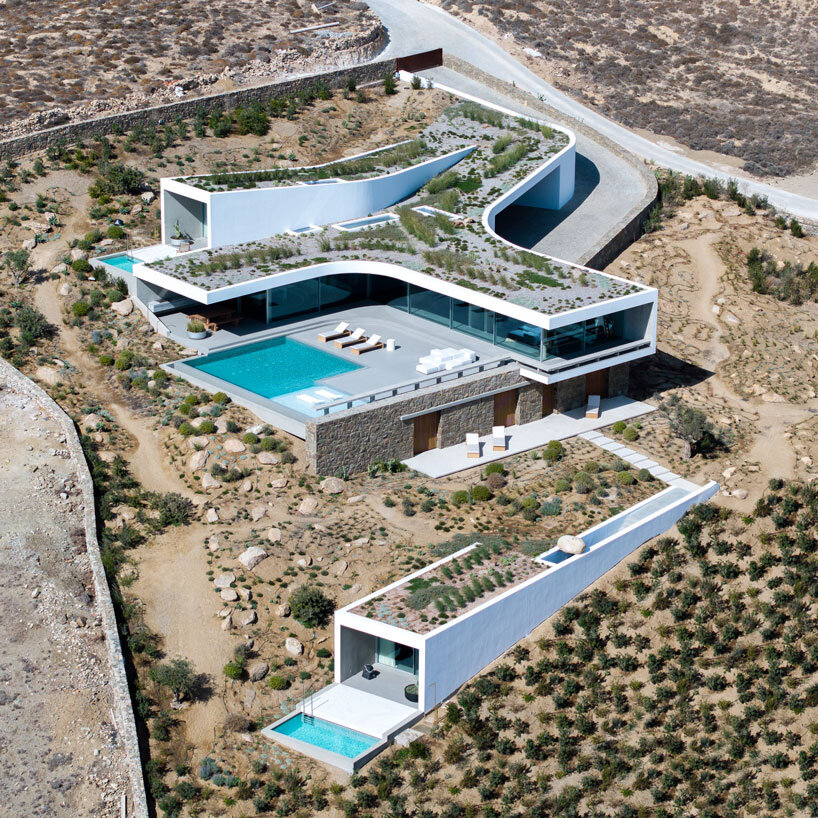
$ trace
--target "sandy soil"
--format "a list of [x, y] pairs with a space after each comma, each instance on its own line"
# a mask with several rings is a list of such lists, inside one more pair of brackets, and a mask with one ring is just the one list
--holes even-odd
[[0, 746], [4, 800], [0, 814], [35, 816], [119, 816], [119, 797], [129, 789], [127, 767], [112, 716], [113, 701], [108, 683], [108, 661], [102, 631], [93, 600], [94, 591], [82, 524], [82, 497], [76, 484], [75, 464], [70, 460], [59, 425], [7, 385], [0, 389], [0, 521], [0, 605], [3, 611], [0, 634], [3, 649], [0, 661], [0, 712], [4, 726]]

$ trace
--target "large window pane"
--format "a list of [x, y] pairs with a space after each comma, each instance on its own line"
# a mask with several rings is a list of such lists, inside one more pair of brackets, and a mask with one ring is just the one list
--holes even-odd
[[447, 296], [440, 294], [412, 285], [410, 291], [409, 311], [421, 317], [448, 327], [450, 323], [450, 309], [451, 299]]
[[318, 308], [318, 279], [313, 279], [269, 290], [269, 308], [270, 322], [276, 322], [317, 312]]
[[493, 343], [494, 337], [494, 313], [463, 301], [454, 301], [452, 312], [452, 328]]
[[541, 334], [541, 328], [498, 313], [495, 318], [496, 342], [499, 345], [516, 352], [539, 360], [540, 356]]
[[583, 353], [585, 336], [584, 322], [579, 322], [556, 329], [547, 330], [545, 344], [545, 358], [564, 358]]
[[320, 302], [322, 311], [336, 309], [343, 306], [350, 306], [360, 304], [367, 300], [367, 276], [362, 274], [343, 274], [339, 275], [321, 277]]
[[370, 276], [370, 299], [376, 303], [390, 306], [403, 311], [407, 311], [407, 296], [408, 286], [405, 282], [386, 276]]

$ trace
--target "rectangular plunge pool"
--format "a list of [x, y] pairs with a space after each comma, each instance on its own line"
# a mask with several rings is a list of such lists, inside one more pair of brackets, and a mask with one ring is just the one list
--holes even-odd
[[141, 260], [127, 253], [117, 255], [112, 256], [99, 260], [104, 263], [125, 271], [132, 274], [134, 265], [142, 262]]
[[352, 759], [379, 743], [380, 739], [318, 718], [299, 713], [273, 728], [273, 732], [286, 736], [343, 756]]
[[383, 213], [334, 225], [338, 229], [342, 231], [357, 231], [369, 227], [373, 227], [378, 225], [385, 224], [398, 220], [398, 216], [388, 213]]

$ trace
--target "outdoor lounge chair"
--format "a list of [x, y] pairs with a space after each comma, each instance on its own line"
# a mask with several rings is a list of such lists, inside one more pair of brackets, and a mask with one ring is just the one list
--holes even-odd
[[465, 348], [456, 351], [456, 354], [445, 361], [445, 370], [451, 370], [467, 364], [472, 363], [476, 360], [476, 354], [471, 350]]
[[349, 328], [349, 324], [345, 322], [342, 322], [337, 325], [335, 329], [326, 334], [322, 333], [318, 335], [319, 341], [325, 343], [339, 339], [350, 335]]
[[313, 406], [317, 405], [324, 402], [324, 399], [311, 395], [307, 393], [304, 393], [297, 396], [299, 400], [303, 401]]
[[466, 433], [466, 454], [467, 458], [480, 458], [480, 443], [478, 434], [474, 433]]
[[600, 411], [601, 397], [598, 395], [589, 395], [585, 416], [588, 419], [598, 419], [600, 415]]
[[505, 426], [494, 426], [492, 432], [492, 443], [493, 451], [507, 451], [506, 441]]
[[340, 340], [335, 340], [334, 343], [335, 347], [340, 349], [357, 344], [366, 342], [368, 340], [363, 329], [359, 327], [355, 329], [352, 333]]
[[374, 679], [378, 675], [371, 664], [365, 664], [363, 668], [362, 675], [363, 679], [368, 680]]
[[315, 390], [316, 394], [327, 400], [336, 400], [342, 397], [341, 393], [334, 392], [328, 389], [322, 388], [316, 388]]
[[367, 343], [359, 346], [354, 346], [351, 351], [354, 354], [358, 355], [372, 351], [384, 348], [385, 345], [382, 341], [380, 335], [374, 334], [368, 339]]

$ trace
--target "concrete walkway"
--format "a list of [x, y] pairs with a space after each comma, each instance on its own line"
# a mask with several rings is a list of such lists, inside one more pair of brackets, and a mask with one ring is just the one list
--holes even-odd
[[432, 477], [437, 478], [480, 466], [547, 445], [550, 441], [571, 438], [612, 424], [620, 420], [625, 421], [656, 411], [654, 406], [621, 396], [602, 400], [600, 416], [597, 420], [585, 418], [585, 408], [571, 410], [565, 413], [555, 414], [530, 423], [506, 428], [507, 450], [503, 452], [493, 452], [490, 434], [480, 438], [481, 457], [467, 459], [465, 442], [444, 448], [430, 450], [403, 461], [409, 468]]

